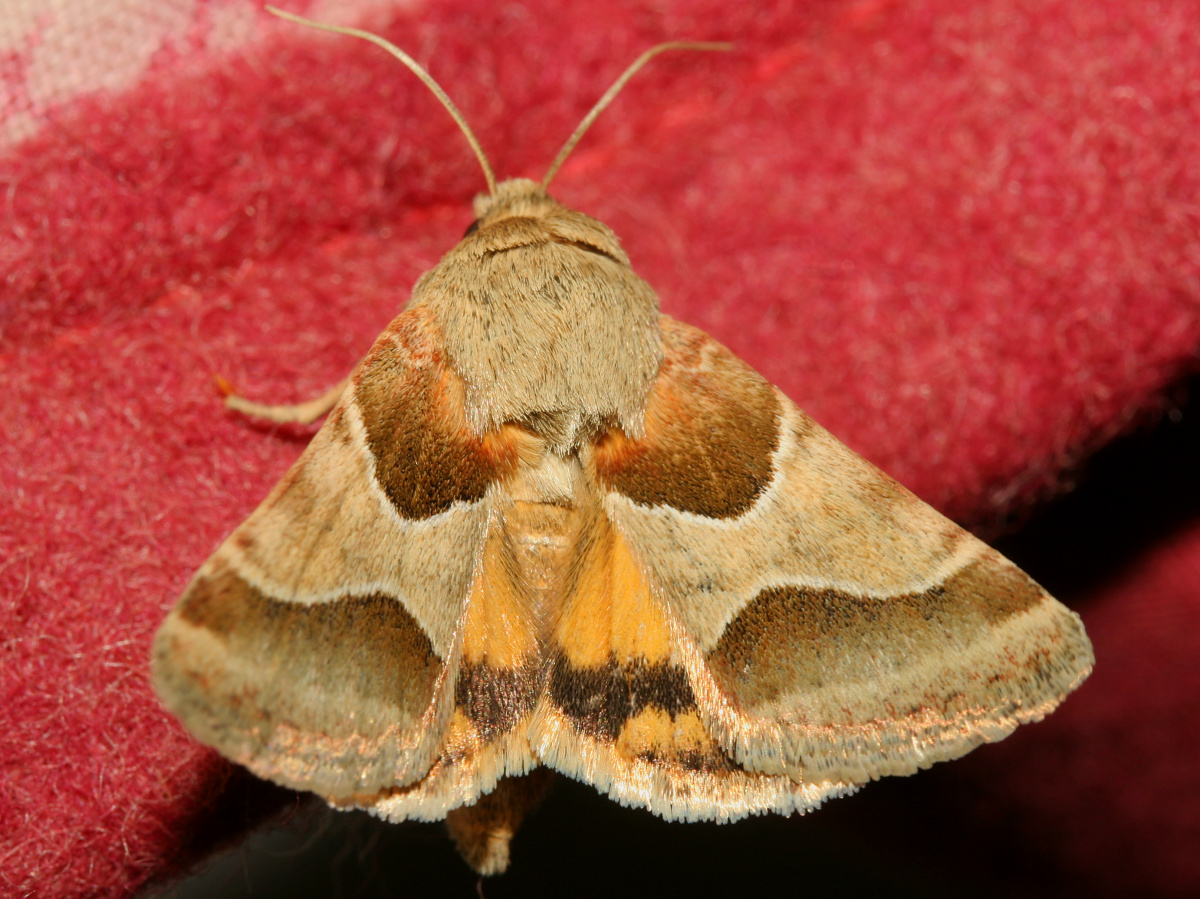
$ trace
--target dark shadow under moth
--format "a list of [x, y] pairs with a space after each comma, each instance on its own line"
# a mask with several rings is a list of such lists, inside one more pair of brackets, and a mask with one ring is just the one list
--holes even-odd
[[518, 178], [497, 185], [480, 151], [490, 190], [476, 200], [476, 224], [426, 276], [341, 390], [296, 410], [234, 402], [232, 406], [278, 418], [329, 416], [302, 456], [262, 504], [202, 566], [157, 634], [152, 662], [158, 694], [197, 738], [264, 778], [393, 820], [445, 820], [465, 860], [483, 874], [500, 873], [508, 864], [510, 839], [555, 770], [668, 819], [734, 821], [749, 814], [805, 812], [881, 776], [905, 774], [960, 755], [1051, 712], [1092, 669], [1093, 655], [1081, 621], [1017, 568], [838, 442], [742, 361], [703, 332], [665, 316], [608, 227], [551, 199], [544, 185], [614, 89], [585, 121], [541, 184]]

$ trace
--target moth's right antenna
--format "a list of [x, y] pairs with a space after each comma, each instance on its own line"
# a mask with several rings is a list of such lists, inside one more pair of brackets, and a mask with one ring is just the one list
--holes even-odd
[[550, 166], [542, 182], [542, 187], [546, 188], [554, 176], [588, 129], [634, 75], [655, 56], [666, 51], [680, 49], [708, 51], [731, 51], [734, 45], [727, 43], [701, 42], [667, 42], [652, 47], [638, 57], [605, 93], [581, 122], [562, 148]]
[[496, 181], [492, 168], [477, 139], [459, 110], [439, 84], [410, 56], [382, 37], [360, 29], [325, 24], [303, 18], [271, 6], [265, 6], [267, 11], [281, 18], [303, 25], [335, 33], [353, 36], [369, 41], [385, 49], [409, 68], [435, 95], [447, 110], [461, 129], [483, 168], [489, 194], [494, 196], [496, 192]]

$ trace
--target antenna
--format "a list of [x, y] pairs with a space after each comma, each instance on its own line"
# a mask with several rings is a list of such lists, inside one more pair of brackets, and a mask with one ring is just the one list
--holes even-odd
[[459, 110], [439, 84], [410, 56], [382, 37], [360, 29], [330, 25], [306, 19], [271, 6], [265, 6], [267, 11], [285, 20], [317, 29], [361, 38], [381, 47], [406, 65], [435, 95], [457, 123], [478, 159], [484, 172], [489, 194], [496, 195], [496, 179], [490, 164], [477, 139]]
[[733, 50], [733, 45], [728, 43], [700, 42], [666, 42], [650, 48], [637, 58], [605, 93], [581, 122], [559, 152], [550, 166], [542, 182], [542, 188], [547, 188], [551, 180], [589, 128], [633, 76], [648, 62], [660, 53], [673, 50], [728, 51]]

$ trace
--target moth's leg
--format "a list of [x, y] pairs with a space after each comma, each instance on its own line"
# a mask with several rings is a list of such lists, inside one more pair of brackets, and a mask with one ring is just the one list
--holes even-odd
[[349, 382], [349, 376], [322, 395], [306, 402], [293, 405], [269, 405], [250, 401], [234, 393], [228, 393], [225, 399], [226, 407], [250, 416], [278, 423], [293, 423], [310, 424], [330, 411], [340, 398]]
[[447, 814], [446, 825], [458, 851], [465, 861], [482, 876], [502, 873], [509, 865], [509, 844], [523, 820], [540, 803], [553, 778], [553, 773], [549, 768], [540, 767], [523, 776], [502, 778], [492, 792], [480, 797], [473, 805], [457, 808]]

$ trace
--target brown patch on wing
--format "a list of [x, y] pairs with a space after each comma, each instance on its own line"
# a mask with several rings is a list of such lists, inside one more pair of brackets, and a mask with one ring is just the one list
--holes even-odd
[[634, 440], [614, 428], [595, 447], [595, 472], [601, 484], [644, 506], [662, 505], [714, 518], [732, 518], [746, 513], [773, 479], [772, 457], [780, 438], [780, 406], [772, 386], [730, 352], [701, 331], [664, 316], [660, 318], [665, 355], [645, 407], [645, 436]]
[[622, 665], [613, 661], [599, 668], [577, 669], [560, 657], [551, 675], [546, 698], [550, 730], [571, 735], [548, 750], [549, 764], [572, 776], [578, 776], [578, 749], [562, 753], [560, 746], [581, 744], [588, 747], [584, 754], [604, 758], [611, 771], [651, 770], [677, 800], [692, 794], [697, 774], [709, 779], [744, 773], [706, 729], [700, 717], [686, 672], [681, 667], [667, 663], [651, 664], [636, 660]]
[[516, 429], [507, 428], [479, 438], [469, 430], [464, 413], [464, 386], [444, 359], [429, 311], [417, 306], [399, 315], [381, 336], [359, 370], [353, 390], [366, 429], [368, 446], [374, 456], [375, 478], [402, 517], [419, 521], [445, 511], [455, 502], [474, 502], [482, 499], [491, 483], [514, 472], [520, 458]]
[[468, 597], [463, 623], [460, 660], [455, 676], [455, 701], [457, 713], [465, 717], [473, 732], [472, 738], [481, 748], [519, 729], [534, 709], [542, 689], [544, 667], [540, 648], [538, 627], [510, 537], [502, 523], [494, 521], [485, 542]]
[[420, 734], [422, 719], [434, 700], [443, 664], [418, 624], [396, 598], [387, 595], [347, 596], [320, 603], [284, 602], [263, 594], [229, 566], [217, 562], [197, 576], [155, 638], [154, 682], [165, 703], [204, 741], [265, 777], [332, 797], [379, 789], [401, 777]]
[[533, 654], [523, 666], [516, 668], [498, 667], [484, 663], [462, 663], [457, 673], [455, 692], [456, 705], [475, 729], [483, 743], [489, 743], [514, 730], [534, 709], [541, 689], [542, 677], [542, 666], [539, 658]]
[[[555, 650], [543, 699], [530, 730], [536, 750], [545, 763], [569, 775], [587, 780], [620, 799], [648, 806], [667, 817], [721, 817], [746, 797], [742, 780], [753, 779], [734, 762], [704, 727], [686, 670], [674, 659], [672, 634], [667, 611], [619, 533], [598, 513], [583, 523], [568, 584], [550, 638]], [[781, 781], [768, 788], [772, 803], [790, 801], [794, 786]]]
[[[224, 643], [229, 654], [240, 659], [257, 659], [273, 666], [274, 684], [258, 686], [253, 716], [260, 725], [264, 718], [277, 717], [295, 726], [340, 736], [363, 732], [344, 709], [311, 709], [296, 692], [299, 685], [317, 679], [347, 686], [353, 694], [373, 703], [384, 702], [395, 708], [397, 721], [412, 722], [425, 711], [442, 664], [424, 633], [398, 600], [382, 594], [342, 597], [333, 601], [310, 604], [272, 600], [241, 579], [235, 571], [228, 569], [214, 576], [199, 578], [180, 601], [178, 611], [182, 620], [208, 631]], [[278, 689], [277, 702], [268, 702], [264, 692]]]
[[707, 660], [718, 687], [748, 706], [774, 702], [782, 694], [824, 689], [839, 683], [847, 685], [875, 681], [881, 694], [896, 686], [881, 677], [883, 671], [905, 684], [907, 661], [940, 658], [955, 647], [988, 639], [996, 623], [1041, 604], [1046, 598], [1043, 590], [1013, 565], [995, 565], [991, 553], [975, 560], [949, 579], [922, 592], [882, 598], [853, 596], [831, 589], [821, 590], [791, 586], [764, 589], [732, 620]]
[[649, 709], [663, 713], [673, 720], [676, 716], [694, 710], [695, 702], [687, 676], [682, 668], [665, 662], [652, 664], [636, 658], [623, 664], [613, 658], [603, 666], [578, 668], [570, 664], [565, 657], [560, 657], [553, 667], [548, 686], [549, 700], [583, 733], [597, 740], [614, 741], [630, 721]]
[[1005, 738], [1019, 724], [1040, 720], [1088, 675], [1095, 659], [1080, 620], [998, 554], [979, 543], [976, 554], [938, 586], [925, 591], [878, 599], [796, 586], [765, 589], [735, 616], [707, 659], [685, 658], [702, 713], [732, 754], [746, 769], [819, 783], [828, 779], [860, 784], [885, 775], [906, 775], [933, 763], [962, 756], [980, 744]]

